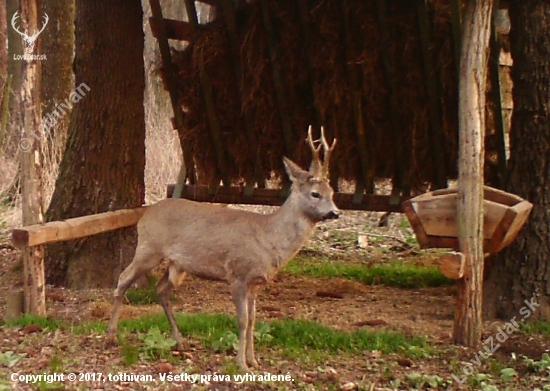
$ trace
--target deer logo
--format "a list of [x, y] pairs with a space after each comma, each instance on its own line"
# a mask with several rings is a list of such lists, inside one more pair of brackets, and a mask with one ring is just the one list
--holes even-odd
[[12, 28], [17, 32], [23, 37], [25, 48], [25, 52], [29, 55], [33, 54], [34, 48], [35, 43], [38, 37], [42, 32], [45, 28], [48, 23], [49, 19], [47, 14], [44, 15], [44, 23], [41, 29], [32, 35], [28, 36], [28, 30], [25, 30], [25, 32], [20, 31], [16, 25], [16, 21], [18, 17], [19, 10], [13, 16], [11, 22]]

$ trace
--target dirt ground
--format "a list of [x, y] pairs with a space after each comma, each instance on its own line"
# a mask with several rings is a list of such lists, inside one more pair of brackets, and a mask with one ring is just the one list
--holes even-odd
[[[542, 336], [516, 333], [475, 371], [492, 376], [494, 388], [488, 388], [488, 382], [467, 380], [462, 387], [451, 376], [462, 374], [462, 367], [475, 356], [476, 352], [451, 344], [456, 288], [400, 289], [377, 285], [369, 286], [340, 278], [322, 279], [298, 277], [283, 273], [258, 296], [257, 317], [260, 322], [278, 319], [305, 319], [345, 331], [352, 331], [362, 328], [373, 330], [383, 328], [397, 330], [409, 336], [424, 336], [435, 350], [420, 358], [409, 358], [402, 354], [383, 355], [379, 352], [333, 356], [320, 363], [315, 360], [290, 360], [275, 349], [259, 349], [257, 353], [261, 366], [255, 373], [290, 374], [293, 381], [238, 384], [230, 381], [193, 384], [186, 382], [149, 383], [135, 380], [96, 382], [65, 381], [32, 386], [12, 380], [12, 374], [34, 375], [57, 372], [69, 373], [154, 374], [156, 381], [159, 373], [184, 374], [192, 369], [199, 374], [221, 374], [234, 358], [234, 354], [218, 354], [195, 341], [190, 341], [190, 349], [184, 353], [172, 352], [181, 359], [175, 364], [164, 360], [155, 362], [143, 359], [131, 367], [125, 367], [121, 347], [106, 347], [103, 334], [74, 335], [68, 330], [61, 329], [53, 332], [36, 327], [0, 327], [0, 353], [5, 356], [10, 350], [25, 357], [11, 367], [5, 361], [0, 363], [0, 389], [103, 389], [156, 389], [182, 390], [187, 389], [299, 389], [382, 390], [424, 388], [442, 389], [529, 390], [544, 386], [547, 379], [528, 372], [519, 359], [523, 355], [539, 361], [550, 345]], [[335, 226], [322, 226], [305, 249], [367, 265], [384, 263], [394, 259], [404, 259], [425, 264], [434, 264], [436, 257], [420, 250], [400, 246], [401, 238], [410, 234], [401, 222], [402, 217], [392, 217], [388, 228], [376, 228], [380, 214], [357, 214], [344, 219]], [[71, 290], [47, 286], [48, 317], [76, 325], [92, 321], [109, 322], [112, 290]], [[234, 316], [234, 309], [226, 284], [189, 278], [176, 293], [173, 310], [184, 313], [222, 313]], [[4, 314], [6, 293], [21, 285], [19, 256], [5, 238], [0, 246], [0, 311]], [[159, 305], [137, 306], [125, 305], [121, 319], [163, 312]], [[362, 229], [370, 242], [366, 248], [353, 243], [337, 232], [344, 233]], [[518, 375], [507, 383], [500, 382], [498, 370], [512, 366]], [[416, 385], [410, 379], [416, 375], [443, 379], [437, 384]], [[486, 324], [485, 338], [495, 333], [500, 322]], [[324, 297], [318, 292], [334, 292], [340, 294], [338, 298]], [[514, 363], [512, 352], [518, 359]]]

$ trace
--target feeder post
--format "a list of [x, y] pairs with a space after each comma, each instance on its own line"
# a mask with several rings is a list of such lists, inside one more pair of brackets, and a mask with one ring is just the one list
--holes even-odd
[[489, 45], [493, 0], [474, 0], [469, 2], [465, 15], [461, 56], [459, 90], [459, 160], [458, 201], [457, 205], [460, 249], [464, 257], [465, 265], [472, 273], [460, 280], [454, 328], [454, 339], [456, 343], [470, 347], [476, 347], [480, 342], [482, 331], [483, 276], [484, 264], [483, 239], [484, 159], [485, 119], [485, 99]]
[[[41, 61], [23, 61], [22, 68], [21, 110], [23, 122], [22, 138], [19, 145], [21, 155], [22, 211], [23, 225], [42, 224], [44, 221], [42, 197], [42, 160], [41, 143], [42, 133], [39, 128], [40, 120], [40, 87]], [[23, 248], [24, 276], [24, 307], [25, 313], [41, 316], [46, 316], [45, 295], [44, 246], [35, 246]], [[44, 21], [39, 12], [38, 2], [34, 0], [21, 0], [21, 27], [25, 30], [32, 32], [40, 30]], [[40, 46], [36, 45], [32, 54], [36, 54]], [[25, 49], [26, 54], [30, 53]]]

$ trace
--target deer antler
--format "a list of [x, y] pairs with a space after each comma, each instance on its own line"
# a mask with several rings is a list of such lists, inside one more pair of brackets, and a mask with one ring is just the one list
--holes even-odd
[[26, 32], [21, 32], [16, 26], [16, 19], [17, 21], [19, 11], [16, 11], [13, 16], [11, 22], [13, 29], [21, 35], [26, 38], [28, 38], [28, 36]]
[[329, 145], [326, 139], [323, 126], [321, 126], [321, 143], [323, 147], [324, 151], [324, 156], [322, 170], [323, 175], [328, 178], [329, 170], [329, 165], [330, 157], [336, 145], [337, 141], [336, 137], [330, 146]]
[[[310, 168], [310, 173], [317, 177], [321, 176], [327, 178], [328, 178], [328, 172], [330, 156], [335, 147], [337, 139], [333, 139], [332, 145], [329, 145], [326, 139], [324, 131], [324, 127], [321, 127], [321, 139], [314, 141], [312, 135], [312, 126], [310, 125], [308, 129], [308, 135], [306, 139], [309, 145], [312, 152], [313, 156], [312, 162]], [[323, 161], [321, 161], [320, 156], [320, 152], [322, 146], [324, 151]], [[315, 148], [315, 141], [320, 141], [320, 145]]]
[[310, 125], [308, 129], [308, 135], [306, 139], [310, 148], [312, 152], [312, 160], [309, 172], [315, 176], [317, 176], [322, 173], [323, 165], [320, 159], [320, 150], [322, 145], [315, 147], [314, 141], [312, 135], [312, 126]]
[[42, 31], [44, 31], [45, 28], [49, 21], [49, 17], [46, 13], [44, 16], [45, 21], [41, 29], [37, 32], [31, 36], [31, 40], [35, 40]]

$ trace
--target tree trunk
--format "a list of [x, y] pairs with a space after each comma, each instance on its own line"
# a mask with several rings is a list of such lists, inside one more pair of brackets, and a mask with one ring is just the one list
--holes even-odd
[[7, 36], [7, 4], [7, 0], [0, 0], [0, 92], [1, 94], [3, 83], [7, 78], [8, 70], [8, 59]]
[[[20, 142], [21, 170], [22, 221], [25, 226], [44, 223], [42, 196], [42, 158], [40, 144], [40, 139], [34, 136], [40, 122], [40, 83], [41, 61], [25, 61], [22, 67], [23, 71], [21, 95], [21, 110], [23, 129], [23, 137]], [[24, 276], [24, 305], [26, 313], [41, 316], [46, 316], [44, 257], [44, 249], [42, 245], [23, 249]], [[37, 31], [39, 16], [37, 0], [26, 0], [21, 2], [21, 12], [22, 26], [28, 31]]]
[[[54, 23], [49, 24], [41, 39], [41, 52], [47, 56], [47, 61], [43, 61], [42, 70], [42, 79], [49, 81], [42, 84], [41, 96], [42, 100], [42, 111], [45, 116], [55, 110], [55, 105], [65, 101], [74, 88], [73, 64], [74, 44], [74, 0], [41, 0], [41, 14], [47, 14]], [[70, 118], [68, 113], [58, 124], [50, 129], [43, 142], [46, 143], [48, 155], [45, 159], [51, 159], [52, 145], [53, 140], [64, 140]]]
[[[124, 0], [113, 2], [106, 0], [76, 0], [75, 78], [77, 89], [81, 88], [80, 98], [73, 108], [65, 152], [56, 186], [46, 220], [51, 221], [140, 206], [144, 203], [145, 131], [143, 99], [144, 87], [142, 9], [141, 3], [133, 0]], [[77, 288], [108, 287], [113, 286], [121, 270], [130, 262], [135, 246], [135, 227], [49, 247], [46, 270], [48, 282]]]
[[469, 276], [459, 281], [459, 294], [454, 329], [454, 338], [456, 343], [474, 347], [479, 343], [482, 331], [483, 267], [484, 262], [483, 243], [483, 181], [485, 125], [485, 98], [489, 42], [493, 0], [471, 0], [468, 5], [465, 16], [460, 69], [459, 96], [459, 157], [458, 200], [458, 218], [460, 238], [460, 248], [465, 257], [466, 268], [470, 270]]
[[516, 0], [510, 2], [511, 33], [510, 31], [511, 50], [514, 61], [512, 70], [514, 107], [510, 137], [510, 155], [508, 179], [505, 189], [526, 199], [534, 204], [531, 216], [513, 244], [496, 257], [487, 265], [486, 276], [485, 314], [487, 318], [500, 318], [508, 320], [515, 316], [519, 318], [519, 310], [536, 296], [534, 302], [541, 306], [534, 305], [530, 310], [529, 320], [550, 318], [550, 278], [550, 246], [550, 161], [550, 72], [548, 68], [550, 61], [550, 3], [543, 0]]

